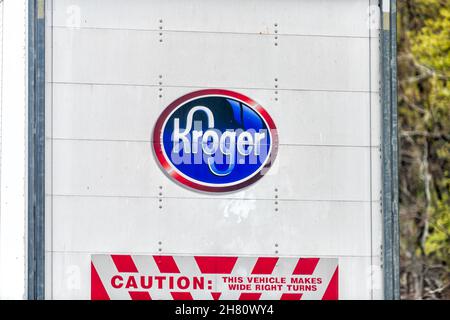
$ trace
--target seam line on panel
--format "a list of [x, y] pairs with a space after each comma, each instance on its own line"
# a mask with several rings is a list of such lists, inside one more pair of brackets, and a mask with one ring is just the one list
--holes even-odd
[[[218, 86], [211, 86], [189, 85], [172, 85], [168, 84], [162, 85], [157, 84], [131, 83], [110, 83], [88, 82], [59, 81], [50, 81], [47, 83], [51, 83], [57, 85], [77, 85], [100, 86], [116, 86], [133, 87], [170, 88], [184, 88], [189, 89], [193, 88], [206, 89], [210, 88], [213, 89], [219, 87], [223, 89], [246, 90], [260, 90], [273, 91], [273, 88], [259, 87], [240, 87]], [[379, 93], [379, 91], [359, 90], [352, 90], [330, 89], [322, 89], [300, 88], [278, 88], [279, 91], [287, 91], [314, 92], [319, 92], [342, 93]]]
[[[129, 143], [153, 143], [153, 140], [138, 140], [132, 139], [128, 140], [122, 139], [115, 139], [81, 138], [70, 138], [56, 137], [52, 138], [50, 137], [46, 137], [47, 140], [60, 141], [94, 142], [115, 142], [122, 143], [120, 142]], [[359, 148], [372, 149], [377, 148], [377, 146], [363, 145], [349, 145], [327, 144], [305, 144], [281, 143], [278, 145], [282, 146], [303, 147], [314, 147], [337, 148]]]
[[[269, 33], [247, 32], [220, 31], [194, 30], [164, 29], [164, 32], [171, 33], [180, 33], [203, 34], [236, 35], [265, 36], [275, 36], [273, 35], [292, 37], [309, 37], [332, 38], [355, 39], [366, 39], [366, 36], [348, 35], [307, 34], [285, 33]], [[102, 27], [78, 27], [76, 28], [59, 25], [55, 25], [52, 27], [56, 29], [77, 30], [96, 30], [119, 31], [124, 31], [147, 32], [153, 32], [157, 33], [162, 30], [156, 29], [132, 28], [124, 28]]]
[[[104, 251], [96, 251], [89, 250], [84, 251], [82, 250], [53, 250], [52, 253], [63, 254], [88, 254], [95, 255], [99, 254], [108, 255], [120, 254], [135, 255], [161, 255], [161, 253], [156, 251], [138, 251], [130, 253], [129, 251], [118, 251], [114, 252], [110, 251], [106, 252]], [[312, 255], [302, 254], [290, 255], [286, 254], [281, 257], [288, 258], [294, 258], [299, 256], [302, 257], [313, 257], [336, 258], [361, 258], [366, 259], [371, 257], [367, 255], [332, 255], [328, 254]], [[212, 252], [205, 252], [201, 253], [195, 252], [184, 252], [182, 255], [178, 252], [173, 252], [167, 251], [163, 255], [185, 256], [200, 255], [208, 255], [225, 256], [229, 255], [236, 256], [232, 254], [223, 254], [223, 255]], [[259, 253], [243, 254], [239, 256], [245, 257], [248, 256], [273, 256], [273, 254], [262, 253], [260, 251]]]
[[[48, 194], [45, 196], [60, 197], [69, 197], [92, 198], [114, 198], [137, 199], [158, 199], [162, 197], [156, 196], [134, 195], [103, 195], [99, 194], [95, 195], [69, 194]], [[172, 199], [195, 200], [244, 200], [249, 201], [260, 200], [273, 201], [273, 198], [243, 198], [235, 197], [237, 198], [229, 197], [194, 197], [172, 196], [165, 196], [161, 198]], [[348, 203], [369, 203], [370, 200], [332, 199], [308, 199], [278, 198], [278, 201], [293, 202], [325, 202]], [[379, 203], [381, 200], [374, 200], [373, 203]]]

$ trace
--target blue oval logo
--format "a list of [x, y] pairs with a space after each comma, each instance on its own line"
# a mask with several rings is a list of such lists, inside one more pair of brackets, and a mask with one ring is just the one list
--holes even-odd
[[227, 90], [217, 89], [208, 89], [190, 93], [171, 103], [160, 116], [156, 124], [153, 135], [153, 145], [156, 156], [161, 166], [170, 177], [184, 185], [197, 190], [212, 192], [225, 192], [240, 189], [258, 180], [266, 173], [276, 156], [278, 145], [277, 129], [272, 119], [263, 107], [251, 99], [239, 93]]

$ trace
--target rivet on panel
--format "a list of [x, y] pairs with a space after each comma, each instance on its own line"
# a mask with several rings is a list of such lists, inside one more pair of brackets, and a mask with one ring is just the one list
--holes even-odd
[[[274, 212], [278, 212], [279, 211], [278, 204], [278, 200], [275, 200], [274, 202], [275, 206], [274, 210], [276, 211]], [[277, 199], [278, 199], [278, 188], [276, 188], [278, 187], [274, 188], [274, 193], [275, 191], [274, 198]]]
[[[160, 27], [159, 25], [159, 30], [162, 31], [163, 27], [162, 25], [163, 21], [162, 19], [159, 19]], [[160, 36], [159, 41], [161, 43], [163, 42], [163, 38], [161, 37], [163, 37], [163, 33], [161, 32], [159, 32], [159, 38]]]
[[[161, 98], [162, 98], [162, 94], [163, 88], [161, 87], [163, 83], [162, 80], [161, 82], [163, 76], [160, 73], [159, 77], [160, 81], [159, 80], [158, 84], [160, 87], [158, 88], [159, 92], [159, 93], [158, 97]], [[162, 189], [162, 186], [160, 186], [160, 189]], [[162, 41], [162, 40], [163, 39], [159, 40]]]
[[[275, 83], [274, 84], [275, 89], [278, 89], [278, 78], [274, 78]], [[275, 90], [274, 92], [275, 98], [274, 97], [275, 101], [278, 101], [278, 90]]]
[[159, 186], [159, 190], [160, 190], [158, 194], [158, 200], [159, 204], [158, 208], [161, 209], [163, 208], [162, 203], [162, 198], [161, 198], [163, 195], [162, 190], [162, 186]]

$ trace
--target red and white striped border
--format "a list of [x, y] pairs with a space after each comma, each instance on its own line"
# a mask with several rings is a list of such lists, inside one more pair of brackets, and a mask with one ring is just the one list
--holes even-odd
[[[282, 264], [289, 267], [283, 268], [293, 276], [313, 276], [317, 274], [328, 281], [323, 283], [324, 289], [320, 296], [305, 297], [306, 293], [280, 293], [278, 299], [285, 300], [317, 299], [328, 300], [338, 300], [338, 268], [337, 259], [323, 258], [296, 258], [260, 257], [202, 256], [187, 257], [183, 256], [167, 256], [163, 255], [143, 256], [119, 255], [93, 255], [91, 263], [91, 300], [125, 299], [140, 300], [152, 300], [150, 290], [143, 291], [122, 289], [122, 291], [127, 292], [129, 296], [115, 296], [116, 291], [107, 285], [108, 274], [133, 274], [137, 275], [147, 273], [140, 271], [136, 261], [145, 257], [140, 263], [142, 268], [153, 268], [153, 275], [173, 275], [192, 274], [192, 270], [199, 275], [236, 275], [245, 270], [248, 275], [277, 275], [276, 266]], [[183, 300], [206, 299], [218, 300], [223, 298], [222, 292], [205, 291], [197, 298], [193, 292], [185, 291], [169, 291], [164, 299]], [[236, 292], [235, 300], [265, 300], [265, 292]], [[322, 263], [322, 269], [318, 268], [319, 263]], [[229, 295], [226, 299], [232, 299]]]

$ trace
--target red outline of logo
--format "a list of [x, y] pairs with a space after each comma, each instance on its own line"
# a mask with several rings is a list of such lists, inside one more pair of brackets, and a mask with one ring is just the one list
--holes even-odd
[[[157, 121], [153, 133], [153, 149], [160, 165], [165, 172], [174, 180], [180, 183], [184, 186], [197, 190], [209, 192], [227, 192], [241, 189], [259, 180], [264, 174], [260, 173], [263, 169], [268, 170], [276, 157], [278, 149], [278, 136], [277, 129], [274, 122], [266, 110], [258, 103], [244, 95], [233, 91], [220, 89], [206, 89], [189, 93], [175, 100], [162, 112]], [[170, 162], [166, 157], [163, 151], [163, 147], [161, 143], [162, 127], [166, 119], [174, 110], [187, 101], [196, 98], [204, 96], [210, 96], [217, 95], [233, 98], [242, 101], [250, 107], [264, 119], [270, 130], [272, 135], [272, 148], [265, 166], [261, 167], [255, 175], [248, 179], [233, 185], [223, 186], [215, 186], [205, 185], [189, 180], [178, 173]]]

